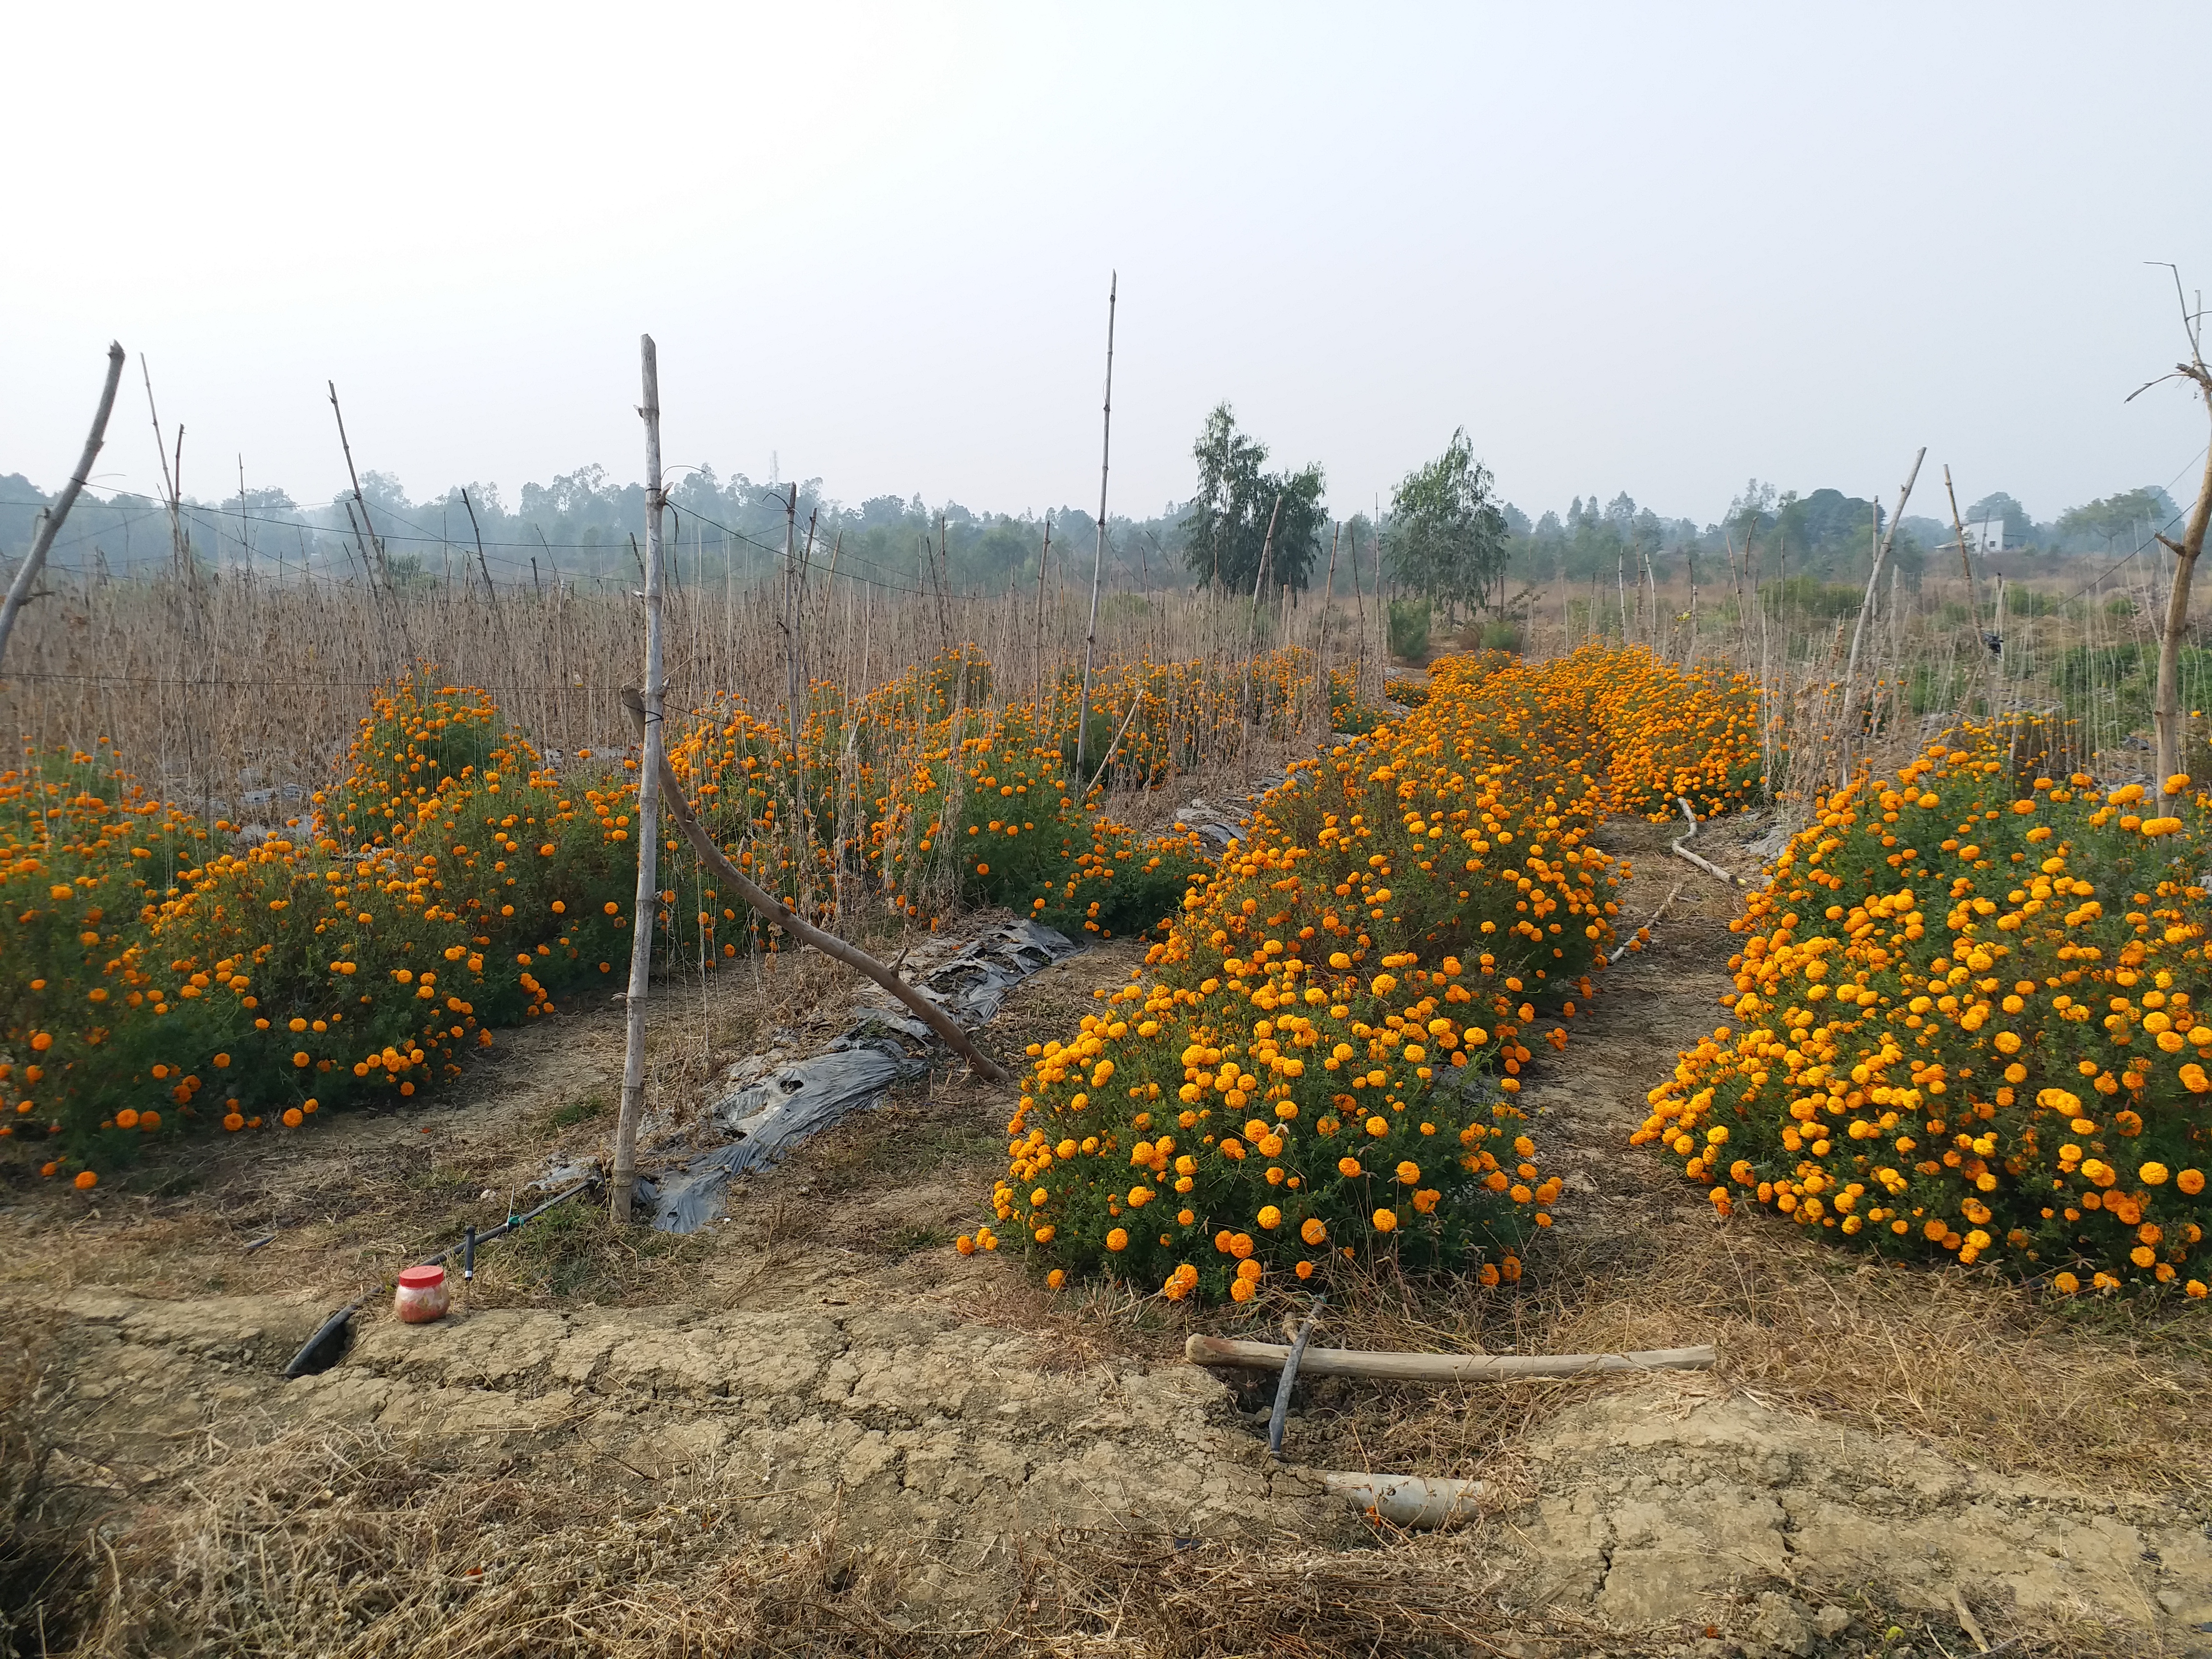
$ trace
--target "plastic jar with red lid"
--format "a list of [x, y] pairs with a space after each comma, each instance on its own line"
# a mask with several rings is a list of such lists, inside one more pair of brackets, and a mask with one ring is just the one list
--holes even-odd
[[410, 1323], [430, 1322], [444, 1316], [449, 1309], [449, 1296], [444, 1268], [435, 1264], [408, 1267], [398, 1273], [394, 1307], [398, 1318]]

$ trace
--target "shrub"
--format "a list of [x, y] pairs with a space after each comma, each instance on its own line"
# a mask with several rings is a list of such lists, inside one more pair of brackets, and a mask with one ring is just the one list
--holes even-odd
[[2136, 785], [2100, 797], [2086, 773], [2017, 785], [1995, 744], [1936, 747], [1889, 779], [1862, 782], [1826, 799], [1735, 927], [1747, 936], [1730, 1003], [1739, 1030], [1721, 1026], [1650, 1093], [1651, 1115], [1633, 1139], [1671, 1149], [1724, 1213], [1739, 1197], [1882, 1255], [1997, 1265], [2046, 1279], [2057, 1291], [2176, 1283], [2201, 1297], [2205, 1176], [2212, 1168], [2212, 1030], [2198, 1016], [2208, 990], [2205, 803], [2148, 799]]
[[1368, 734], [1389, 717], [1385, 712], [1358, 702], [1354, 672], [1336, 668], [1330, 672], [1331, 730], [1338, 735], [1358, 736]]
[[1492, 619], [1480, 624], [1478, 638], [1480, 648], [1518, 654], [1523, 647], [1524, 640], [1523, 630], [1519, 623], [1505, 620]]
[[1425, 599], [1389, 601], [1387, 617], [1388, 644], [1390, 655], [1406, 661], [1418, 663], [1425, 659], [1429, 647], [1432, 610], [1431, 602]]
[[[1008, 1175], [993, 1194], [995, 1220], [1018, 1228], [1055, 1285], [1085, 1271], [1159, 1284], [1164, 1295], [1250, 1299], [1273, 1270], [1306, 1279], [1364, 1253], [1425, 1266], [1477, 1264], [1488, 1280], [1518, 1274], [1518, 1250], [1555, 1197], [1512, 1103], [1540, 1003], [1570, 1018], [1604, 966], [1617, 877], [1586, 839], [1614, 800], [1643, 799], [1681, 780], [1687, 736], [1644, 732], [1668, 701], [1627, 689], [1635, 676], [1672, 684], [1648, 653], [1587, 651], [1540, 669], [1478, 660], [1439, 663], [1428, 706], [1291, 774], [1182, 909], [1139, 975], [1066, 1043], [1039, 1044], [1010, 1133]], [[1702, 762], [1721, 780], [1741, 773], [1740, 727], [1723, 722], [1720, 752]], [[996, 1248], [988, 1225], [961, 1246]], [[1561, 708], [1597, 712], [1562, 724]]]

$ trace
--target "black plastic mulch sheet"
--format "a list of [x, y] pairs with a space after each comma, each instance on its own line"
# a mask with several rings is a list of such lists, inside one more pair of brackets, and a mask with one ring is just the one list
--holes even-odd
[[[655, 1183], [653, 1227], [677, 1233], [693, 1232], [724, 1215], [727, 1186], [733, 1175], [769, 1168], [792, 1146], [859, 1109], [877, 1104], [896, 1083], [925, 1072], [939, 1044], [926, 1024], [901, 1010], [866, 1006], [855, 1009], [854, 1023], [823, 1052], [786, 1066], [716, 1100], [707, 1114], [715, 1133], [730, 1137], [726, 1143], [661, 1170]], [[1063, 934], [1025, 919], [995, 927], [918, 981], [922, 990], [971, 1031], [989, 1022], [1014, 987], [1042, 969], [1078, 953], [1081, 947]]]

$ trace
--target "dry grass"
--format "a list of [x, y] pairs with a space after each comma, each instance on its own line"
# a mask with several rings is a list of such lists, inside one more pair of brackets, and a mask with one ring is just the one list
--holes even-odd
[[[618, 690], [637, 674], [642, 644], [635, 602], [620, 589], [505, 592], [495, 619], [467, 582], [418, 586], [391, 596], [320, 578], [307, 586], [228, 574], [187, 586], [167, 578], [125, 581], [55, 569], [10, 642], [9, 675], [0, 685], [0, 726], [40, 748], [112, 739], [131, 768], [186, 810], [250, 819], [237, 799], [246, 789], [276, 787], [279, 817], [329, 780], [375, 689], [423, 663], [450, 681], [490, 690], [505, 714], [544, 750], [626, 749], [632, 740]], [[980, 646], [994, 666], [993, 702], [1025, 702], [1083, 661], [1088, 594], [1055, 595], [1040, 619], [1034, 595], [968, 596], [951, 601], [817, 582], [790, 657], [776, 580], [767, 588], [732, 585], [672, 590], [665, 632], [672, 705], [689, 711], [730, 692], [765, 717], [783, 706], [789, 672], [861, 693], [964, 642]], [[1121, 595], [1100, 613], [1097, 662], [1237, 661], [1278, 645], [1326, 646], [1335, 665], [1361, 669], [1368, 702], [1380, 702], [1381, 660], [1370, 605], [1357, 615], [1350, 603], [1266, 611], [1255, 632], [1249, 604], [1184, 592]]]
[[[0, 1609], [0, 1656], [35, 1652], [121, 1659], [317, 1654], [332, 1659], [678, 1659], [678, 1656], [807, 1654], [990, 1659], [1015, 1655], [1211, 1659], [1244, 1655], [1634, 1656], [1679, 1650], [1698, 1625], [1620, 1630], [1585, 1618], [1516, 1612], [1497, 1565], [1465, 1537], [1376, 1534], [1368, 1547], [1327, 1549], [1294, 1537], [1238, 1541], [1133, 1533], [1061, 1533], [1031, 1540], [1003, 1570], [951, 1584], [914, 1548], [848, 1540], [834, 1506], [803, 1543], [762, 1540], [708, 1472], [643, 1502], [576, 1468], [564, 1482], [483, 1464], [458, 1467], [380, 1432], [295, 1432], [246, 1449], [204, 1444], [166, 1473], [167, 1502], [128, 1512], [118, 1501], [95, 1534], [84, 1511], [9, 1529], [5, 1559], [39, 1561], [38, 1579], [10, 1578]], [[2087, 1621], [2014, 1620], [1994, 1604], [1979, 1610], [1991, 1637], [2017, 1651], [2102, 1659], [2131, 1652], [2130, 1634]], [[1854, 1615], [1860, 1645], [1957, 1636], [1945, 1620], [1901, 1615], [1877, 1588], [1820, 1584], [1815, 1566], [1787, 1588], [1802, 1599], [1837, 1601]], [[1706, 1633], [1739, 1627], [1761, 1584], [1712, 1601]]]
[[[1373, 1279], [1327, 1314], [1324, 1340], [1334, 1346], [1439, 1352], [1592, 1352], [1712, 1342], [1723, 1356], [1715, 1384], [1685, 1378], [1684, 1387], [1741, 1390], [1769, 1405], [1880, 1435], [1902, 1435], [1993, 1471], [2175, 1496], [2212, 1516], [2212, 1427], [2197, 1405], [2212, 1379], [2212, 1330], [2197, 1310], [2148, 1304], [2057, 1305], [1992, 1276], [1863, 1263], [1759, 1218], [1720, 1224], [1693, 1215], [1654, 1240], [1565, 1246], [1538, 1257], [1519, 1291], [1486, 1291], [1470, 1282]], [[1300, 1459], [1333, 1467], [1466, 1475], [1511, 1455], [1520, 1440], [1576, 1401], [1620, 1383], [1599, 1378], [1441, 1390], [1316, 1382], [1305, 1408]]]

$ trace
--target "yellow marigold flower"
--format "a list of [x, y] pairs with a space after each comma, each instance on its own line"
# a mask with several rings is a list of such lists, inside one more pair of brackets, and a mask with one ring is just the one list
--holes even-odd
[[1376, 1231], [1386, 1233], [1395, 1229], [1397, 1223], [1397, 1218], [1394, 1212], [1388, 1208], [1378, 1208], [1373, 1212], [1372, 1224]]
[[1249, 1234], [1239, 1231], [1231, 1236], [1228, 1252], [1241, 1262], [1252, 1255], [1255, 1247], [1255, 1243]]
[[1129, 1243], [1129, 1235], [1126, 1230], [1117, 1227], [1109, 1231], [1105, 1238], [1106, 1248], [1111, 1252], [1120, 1252], [1126, 1249]]
[[2070, 1295], [2076, 1293], [2080, 1288], [2080, 1281], [2071, 1272], [2061, 1272], [2053, 1278], [2052, 1285], [2061, 1294]]
[[975, 1239], [971, 1236], [963, 1234], [956, 1242], [955, 1247], [957, 1252], [963, 1256], [973, 1255], [976, 1247]]
[[1402, 1184], [1412, 1186], [1419, 1182], [1421, 1174], [1419, 1165], [1409, 1160], [1400, 1162], [1395, 1171], [1397, 1180]]
[[1231, 1295], [1233, 1301], [1241, 1304], [1250, 1301], [1257, 1291], [1252, 1281], [1240, 1278], [1233, 1280], [1231, 1285]]
[[1304, 1242], [1310, 1246], [1318, 1246], [1325, 1243], [1328, 1237], [1328, 1230], [1325, 1223], [1318, 1218], [1309, 1218], [1301, 1224], [1300, 1236]]
[[1340, 1158], [1337, 1167], [1340, 1174], [1348, 1178], [1359, 1176], [1364, 1171], [1363, 1167], [1356, 1157], [1346, 1156]]
[[2199, 1093], [2212, 1092], [2212, 1077], [2208, 1077], [2203, 1066], [2195, 1062], [2191, 1062], [2180, 1066], [2179, 1073], [2180, 1080], [2191, 1091]]
[[2155, 1186], [2164, 1184], [2169, 1178], [2170, 1171], [2166, 1164], [2154, 1161], [2142, 1164], [2139, 1170], [2139, 1177], [2146, 1185]]
[[1370, 1136], [1379, 1138], [1388, 1134], [1389, 1127], [1387, 1121], [1378, 1115], [1367, 1119], [1364, 1125], [1365, 1130]]
[[2184, 1169], [2176, 1178], [2176, 1185], [2185, 1194], [2194, 1196], [2203, 1192], [2205, 1185], [2205, 1177], [2203, 1172], [2195, 1168]]
[[1279, 1225], [1283, 1217], [1280, 1209], [1273, 1205], [1261, 1206], [1257, 1214], [1257, 1223], [1262, 1230], [1272, 1231]]
[[1065, 1285], [1066, 1277], [1066, 1271], [1060, 1268], [1054, 1268], [1046, 1275], [1046, 1281], [1049, 1288], [1056, 1290]]

